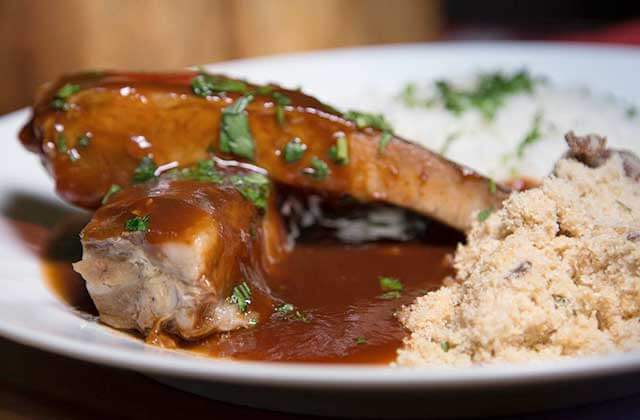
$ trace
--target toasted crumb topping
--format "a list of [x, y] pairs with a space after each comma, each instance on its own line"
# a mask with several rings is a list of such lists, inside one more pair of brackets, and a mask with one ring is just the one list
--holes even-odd
[[593, 169], [573, 160], [561, 160], [556, 166], [555, 175], [548, 177], [539, 188], [512, 194], [503, 207], [484, 220], [475, 222], [466, 245], [459, 246], [454, 261], [456, 276], [447, 280], [442, 288], [417, 299], [415, 303], [402, 309], [397, 316], [410, 332], [398, 354], [397, 365], [429, 365], [440, 364], [458, 366], [569, 357], [640, 349], [640, 250], [638, 241], [640, 226], [640, 185], [625, 175], [623, 160], [615, 154], [603, 166]]

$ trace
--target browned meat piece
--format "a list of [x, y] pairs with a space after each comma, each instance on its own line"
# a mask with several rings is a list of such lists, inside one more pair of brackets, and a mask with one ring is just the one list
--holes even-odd
[[42, 156], [44, 163], [55, 178], [58, 192], [68, 201], [84, 207], [95, 208], [112, 184], [125, 185], [144, 176], [144, 171], [136, 171], [142, 164], [158, 173], [169, 167], [188, 165], [205, 158], [209, 150], [226, 159], [250, 162], [267, 170], [274, 182], [339, 195], [350, 195], [362, 201], [381, 201], [411, 209], [462, 230], [468, 229], [474, 212], [491, 207], [498, 207], [506, 194], [487, 179], [424, 148], [392, 135], [386, 123], [380, 117], [355, 113], [342, 114], [299, 91], [286, 90], [275, 86], [257, 86], [231, 79], [188, 72], [177, 74], [130, 74], [110, 72], [69, 76], [50, 86], [38, 97], [32, 121], [22, 131], [21, 138], [26, 147]]
[[595, 134], [589, 134], [582, 136], [578, 136], [572, 130], [565, 135], [565, 139], [570, 149], [565, 156], [575, 159], [590, 167], [598, 167], [605, 163], [612, 154], [618, 154], [622, 159], [626, 175], [636, 181], [640, 181], [640, 160], [634, 153], [624, 150], [607, 149], [607, 141], [606, 137]]
[[151, 181], [124, 189], [110, 197], [108, 203], [99, 209], [82, 233], [83, 259], [73, 267], [82, 275], [103, 322], [117, 328], [138, 330], [146, 335], [153, 331], [164, 331], [192, 340], [216, 331], [226, 331], [253, 325], [257, 320], [258, 312], [241, 304], [246, 284], [254, 295], [267, 292], [263, 277], [282, 251], [283, 232], [277, 212], [259, 210], [274, 200], [264, 201], [268, 181], [262, 176], [245, 172], [224, 175], [208, 166], [207, 174], [176, 172]]

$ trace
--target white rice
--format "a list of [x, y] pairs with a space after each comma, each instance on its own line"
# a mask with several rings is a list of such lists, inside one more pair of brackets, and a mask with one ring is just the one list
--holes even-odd
[[[611, 147], [630, 150], [640, 154], [640, 115], [630, 116], [628, 111], [638, 105], [624, 102], [610, 95], [590, 93], [587, 89], [556, 86], [548, 82], [536, 84], [532, 94], [521, 93], [508, 98], [498, 112], [493, 121], [488, 121], [474, 108], [457, 117], [441, 105], [429, 107], [410, 108], [403, 103], [397, 95], [369, 92], [348, 105], [352, 107], [383, 114], [392, 124], [396, 133], [407, 139], [415, 141], [435, 151], [441, 151], [448, 137], [455, 136], [444, 154], [450, 159], [469, 166], [490, 177], [501, 180], [522, 176], [537, 179], [547, 175], [551, 170], [554, 163], [567, 149], [562, 136], [569, 130], [573, 130], [578, 134], [593, 132], [606, 135]], [[525, 149], [521, 158], [516, 155], [517, 148], [531, 129], [537, 112], [541, 117], [541, 137]], [[418, 84], [420, 92], [433, 92], [433, 80]], [[473, 78], [465, 80], [446, 80], [455, 86], [468, 84]]]

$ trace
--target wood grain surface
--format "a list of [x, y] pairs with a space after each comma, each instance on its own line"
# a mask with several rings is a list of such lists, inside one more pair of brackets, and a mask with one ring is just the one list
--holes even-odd
[[0, 62], [0, 114], [30, 104], [37, 86], [66, 72], [100, 68], [145, 69], [170, 69], [236, 58], [285, 52], [358, 45], [433, 40], [440, 32], [440, 1], [433, 0], [190, 0], [0, 0], [0, 46], [3, 58]]

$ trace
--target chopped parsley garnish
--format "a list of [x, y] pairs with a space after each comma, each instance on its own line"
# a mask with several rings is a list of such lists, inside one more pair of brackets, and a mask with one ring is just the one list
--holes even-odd
[[394, 291], [403, 292], [403, 285], [398, 279], [390, 277], [382, 276], [379, 279], [379, 284], [382, 291], [386, 292], [390, 291]]
[[354, 122], [357, 128], [361, 129], [363, 128], [370, 127], [381, 131], [385, 131], [392, 132], [393, 130], [391, 125], [385, 118], [382, 114], [375, 114], [362, 112], [351, 110], [343, 114], [343, 117], [346, 119]]
[[254, 92], [258, 95], [267, 95], [271, 94], [274, 90], [274, 87], [270, 85], [264, 85], [256, 88]]
[[460, 138], [461, 134], [460, 132], [455, 132], [448, 134], [443, 144], [440, 149], [440, 154], [445, 155], [447, 155], [446, 154], [453, 143]]
[[198, 161], [197, 164], [191, 167], [182, 169], [176, 172], [178, 179], [199, 181], [203, 182], [220, 183], [223, 181], [223, 176], [216, 170], [215, 163], [212, 159]]
[[116, 194], [122, 190], [122, 187], [116, 184], [112, 184], [107, 192], [104, 196], [101, 202], [103, 205], [107, 203], [112, 196]]
[[190, 167], [181, 169], [177, 169], [167, 172], [175, 179], [196, 181], [231, 185], [246, 199], [250, 201], [257, 207], [264, 210], [267, 205], [267, 201], [270, 191], [269, 179], [265, 175], [258, 173], [239, 174], [227, 176], [217, 170], [215, 163], [212, 159], [198, 161], [198, 163]]
[[360, 129], [370, 127], [382, 131], [378, 145], [378, 152], [382, 154], [392, 138], [393, 129], [391, 125], [382, 114], [377, 114], [367, 113], [351, 110], [341, 115], [346, 119], [353, 121], [355, 123], [356, 127]]
[[445, 352], [448, 352], [450, 348], [450, 345], [448, 341], [442, 341], [440, 344], [441, 349]]
[[365, 337], [359, 336], [354, 339], [356, 345], [362, 345], [367, 344], [367, 341]]
[[303, 170], [303, 174], [307, 175], [317, 180], [323, 180], [330, 174], [330, 170], [327, 164], [322, 160], [315, 156], [314, 155], [311, 159], [309, 167]]
[[294, 311], [295, 309], [294, 305], [293, 305], [289, 303], [283, 303], [274, 309], [277, 313], [285, 315], [290, 313]]
[[51, 103], [53, 109], [61, 111], [65, 111], [69, 109], [69, 105], [67, 100], [76, 93], [80, 91], [80, 86], [75, 84], [67, 83], [58, 89]]
[[220, 140], [220, 150], [226, 153], [230, 153], [253, 161], [255, 149], [254, 140], [250, 130], [248, 116], [245, 110], [247, 106], [253, 99], [253, 95], [248, 95], [239, 98], [232, 104], [223, 110], [221, 119]]
[[525, 149], [542, 138], [541, 129], [542, 112], [537, 112], [533, 119], [532, 126], [518, 146], [516, 150], [516, 154], [518, 158], [523, 158]]
[[250, 201], [258, 208], [264, 210], [267, 206], [267, 201], [270, 191], [269, 184], [269, 180], [266, 176], [259, 173], [251, 173], [244, 175], [235, 175], [230, 178], [232, 184], [244, 198]]
[[381, 155], [383, 153], [387, 146], [390, 142], [392, 138], [392, 133], [389, 131], [383, 131], [380, 136], [380, 139], [378, 145], [378, 151]]
[[251, 290], [245, 281], [233, 287], [230, 298], [230, 302], [237, 305], [239, 310], [243, 313], [247, 311], [248, 306], [251, 302], [252, 297]]
[[310, 321], [306, 314], [305, 314], [299, 310], [293, 305], [289, 303], [284, 303], [273, 309], [278, 318], [285, 320], [301, 321], [306, 323], [310, 322]]
[[378, 280], [381, 289], [384, 293], [377, 297], [386, 300], [398, 299], [401, 295], [403, 290], [403, 285], [398, 279], [390, 277], [382, 276]]
[[488, 181], [488, 189], [491, 194], [495, 194], [497, 191], [497, 186], [496, 182], [492, 179], [490, 178]]
[[65, 135], [64, 132], [59, 132], [56, 137], [55, 146], [56, 144], [56, 150], [61, 153], [65, 153], [68, 151], [67, 140]]
[[151, 179], [155, 176], [155, 171], [157, 170], [157, 166], [152, 157], [146, 155], [140, 162], [134, 171], [133, 178], [133, 183], [139, 183], [147, 181]]
[[442, 80], [435, 82], [436, 97], [427, 100], [419, 98], [416, 85], [411, 83], [405, 86], [400, 96], [401, 100], [408, 106], [412, 107], [421, 105], [427, 107], [440, 102], [448, 110], [456, 115], [460, 115], [469, 110], [474, 109], [481, 113], [488, 120], [492, 120], [503, 105], [508, 97], [521, 93], [532, 93], [536, 81], [525, 71], [520, 71], [510, 75], [506, 75], [500, 72], [491, 73], [480, 75], [474, 85], [468, 88], [456, 88], [446, 81]]
[[284, 160], [288, 163], [292, 163], [297, 161], [301, 159], [305, 152], [307, 147], [299, 138], [295, 138], [288, 142], [284, 147], [282, 155]]
[[290, 98], [283, 94], [276, 91], [272, 93], [275, 104], [276, 119], [280, 125], [283, 125], [285, 121], [284, 111], [284, 107], [291, 104]]
[[417, 85], [412, 82], [406, 84], [401, 93], [400, 97], [405, 105], [409, 107], [415, 107], [419, 105], [421, 101], [417, 97]]
[[149, 230], [150, 220], [150, 216], [146, 215], [141, 217], [140, 216], [136, 216], [127, 220], [125, 223], [125, 230], [129, 232], [146, 232]]
[[331, 147], [329, 151], [329, 155], [332, 160], [336, 163], [340, 165], [345, 165], [349, 163], [349, 151], [348, 144], [346, 136], [342, 135], [336, 139], [336, 144]]
[[494, 209], [491, 207], [481, 211], [477, 214], [477, 218], [479, 222], [483, 222], [489, 218]]
[[205, 73], [201, 73], [194, 77], [191, 82], [192, 92], [198, 96], [204, 97], [223, 92], [228, 92], [245, 93], [247, 90], [247, 84], [241, 81], [226, 78], [218, 76], [214, 76]]
[[90, 144], [91, 140], [91, 136], [90, 133], [84, 133], [77, 138], [77, 143], [78, 147], [82, 148], [86, 148]]

